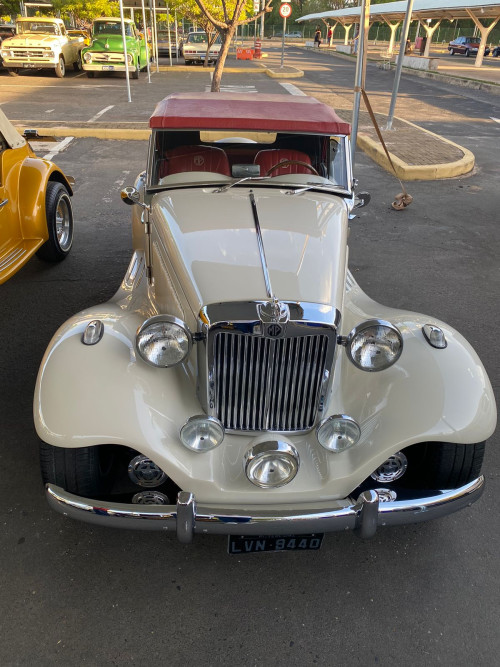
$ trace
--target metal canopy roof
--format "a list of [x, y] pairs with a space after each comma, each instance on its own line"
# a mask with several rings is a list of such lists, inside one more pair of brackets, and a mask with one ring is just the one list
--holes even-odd
[[[496, 0], [481, 0], [477, 1], [471, 0], [414, 0], [412, 16], [415, 19], [438, 19], [446, 18], [450, 20], [463, 19], [470, 19], [467, 9], [472, 10], [478, 19], [497, 18], [500, 14], [500, 2]], [[391, 21], [400, 21], [404, 18], [408, 5], [407, 0], [382, 4], [370, 5], [370, 19], [375, 20], [379, 17]], [[296, 19], [297, 22], [330, 18], [346, 23], [353, 22], [360, 17], [360, 7], [351, 7], [353, 8], [318, 13], [306, 15]]]

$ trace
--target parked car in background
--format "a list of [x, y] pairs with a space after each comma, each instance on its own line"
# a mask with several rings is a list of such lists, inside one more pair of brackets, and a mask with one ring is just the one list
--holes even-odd
[[[479, 39], [476, 37], [461, 36], [450, 42], [448, 48], [450, 55], [461, 54], [467, 57], [471, 55], [476, 55], [478, 51], [480, 43]], [[486, 46], [484, 55], [488, 55], [490, 52], [490, 48]]]
[[480, 473], [486, 439], [493, 433], [496, 421], [495, 399], [484, 367], [469, 343], [455, 329], [433, 317], [376, 303], [363, 292], [348, 267], [349, 222], [369, 195], [356, 192], [350, 161], [349, 126], [330, 107], [310, 97], [274, 95], [191, 92], [172, 94], [158, 104], [150, 120], [151, 134], [146, 168], [121, 195], [132, 208], [133, 255], [121, 286], [111, 300], [78, 313], [59, 328], [44, 355], [36, 384], [33, 412], [41, 449], [42, 473], [50, 505], [67, 516], [101, 525], [162, 530], [188, 543], [197, 532], [229, 535], [229, 553], [319, 548], [324, 532], [353, 529], [362, 537], [372, 536], [379, 526], [419, 522], [467, 507], [481, 495], [485, 478]]
[[302, 38], [302, 33], [299, 31], [294, 31], [285, 34], [285, 37], [292, 38]]
[[0, 24], [0, 67], [4, 66], [3, 65], [3, 60], [1, 54], [1, 45], [4, 40], [11, 37], [15, 35], [15, 26], [12, 24]]
[[[197, 31], [188, 34], [182, 45], [182, 53], [186, 65], [199, 62], [204, 62], [207, 54], [208, 44], [208, 38], [205, 32]], [[211, 45], [208, 56], [208, 63], [214, 63], [217, 61], [221, 47], [221, 39], [218, 35], [215, 42]]]
[[47, 17], [34, 17], [30, 18], [18, 18], [16, 22], [16, 35], [3, 41], [1, 47], [0, 54], [3, 59], [3, 64], [12, 76], [17, 76], [21, 69], [53, 69], [57, 77], [61, 78], [65, 76], [66, 68], [72, 65], [76, 71], [81, 70], [81, 52], [84, 45], [83, 37], [70, 36], [62, 20], [57, 18]]
[[84, 45], [86, 46], [90, 45], [91, 40], [90, 33], [88, 30], [82, 29], [69, 29], [68, 31], [68, 35], [72, 37], [82, 37], [84, 41]]
[[[92, 27], [91, 44], [83, 49], [82, 54], [83, 69], [87, 72], [87, 77], [92, 78], [98, 72], [125, 72], [127, 68], [125, 61], [125, 54], [122, 33], [122, 27], [120, 19], [115, 17], [102, 17], [94, 20]], [[138, 79], [140, 71], [147, 67], [147, 59], [146, 42], [131, 19], [124, 19], [128, 66], [132, 79]]]
[[0, 108], [0, 284], [11, 278], [35, 253], [41, 259], [53, 262], [65, 259], [71, 249], [73, 238], [73, 218], [71, 202], [72, 189], [69, 178], [54, 164], [48, 160], [37, 158], [26, 139], [18, 133]]
[[492, 56], [495, 57], [499, 57], [500, 55], [500, 44], [492, 49]]
[[180, 49], [181, 39], [179, 34], [174, 31], [163, 30], [159, 29], [157, 33], [158, 37], [158, 55], [161, 57], [169, 57], [170, 53], [174, 57], [180, 56]]

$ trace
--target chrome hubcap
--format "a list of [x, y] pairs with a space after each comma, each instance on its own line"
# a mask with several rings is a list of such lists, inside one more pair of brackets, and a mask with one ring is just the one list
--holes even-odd
[[147, 457], [142, 455], [138, 455], [129, 463], [128, 470], [129, 478], [135, 483], [141, 486], [150, 488], [159, 486], [167, 480], [167, 476], [152, 460]]
[[371, 477], [377, 481], [386, 483], [394, 481], [403, 476], [407, 469], [408, 463], [406, 456], [401, 452], [397, 452], [386, 460], [383, 464], [372, 473]]
[[153, 505], [165, 505], [169, 504], [169, 498], [164, 494], [159, 492], [153, 491], [143, 491], [135, 494], [132, 499], [132, 503], [136, 504]]
[[56, 212], [56, 233], [58, 244], [62, 250], [67, 250], [71, 245], [71, 229], [72, 223], [70, 209], [69, 199], [67, 195], [62, 195], [58, 202]]

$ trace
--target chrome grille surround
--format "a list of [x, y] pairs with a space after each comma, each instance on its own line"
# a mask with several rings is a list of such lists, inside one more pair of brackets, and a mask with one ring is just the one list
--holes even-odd
[[198, 345], [198, 394], [206, 413], [220, 420], [228, 432], [260, 433], [264, 431], [301, 433], [310, 431], [322, 416], [330, 387], [340, 313], [333, 307], [316, 304], [284, 302], [289, 311], [289, 320], [280, 326], [280, 335], [272, 336], [276, 331], [261, 321], [259, 315], [266, 301], [211, 304], [200, 311], [200, 341]]

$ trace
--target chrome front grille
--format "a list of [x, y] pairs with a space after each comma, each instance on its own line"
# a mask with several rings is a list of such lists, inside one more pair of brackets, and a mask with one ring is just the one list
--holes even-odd
[[215, 334], [213, 341], [213, 363], [214, 413], [227, 429], [241, 431], [306, 431], [314, 426], [322, 398], [322, 393], [329, 377], [327, 370], [327, 357], [331, 358], [333, 351], [328, 349], [329, 337], [325, 333], [277, 338], [273, 338], [223, 331]]
[[12, 53], [13, 57], [20, 58], [29, 58], [40, 59], [45, 57], [48, 58], [48, 54], [42, 49], [30, 48], [32, 49], [12, 49]]

